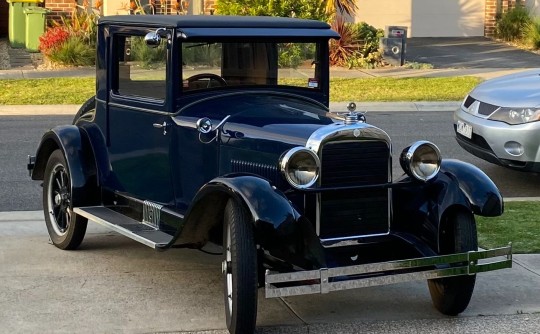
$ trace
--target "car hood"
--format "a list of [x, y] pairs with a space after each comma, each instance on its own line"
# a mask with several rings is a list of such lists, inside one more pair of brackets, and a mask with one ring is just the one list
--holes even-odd
[[264, 143], [291, 146], [303, 146], [312, 133], [320, 127], [333, 123], [333, 118], [325, 106], [309, 99], [289, 94], [282, 94], [271, 92], [245, 92], [241, 94], [227, 94], [200, 101], [179, 113], [184, 116], [208, 117], [214, 120], [214, 125], [226, 116], [230, 116], [223, 125], [222, 138], [222, 143], [226, 145], [241, 146], [248, 149], [261, 150]]
[[540, 106], [540, 68], [509, 75], [503, 76], [483, 82], [471, 91], [470, 96], [479, 101], [503, 107], [536, 107]]

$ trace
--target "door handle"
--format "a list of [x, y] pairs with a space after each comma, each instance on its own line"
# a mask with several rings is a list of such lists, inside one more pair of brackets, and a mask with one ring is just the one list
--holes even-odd
[[154, 128], [163, 129], [163, 135], [166, 135], [167, 133], [167, 131], [168, 123], [164, 121], [162, 124], [156, 123], [153, 124], [153, 126]]

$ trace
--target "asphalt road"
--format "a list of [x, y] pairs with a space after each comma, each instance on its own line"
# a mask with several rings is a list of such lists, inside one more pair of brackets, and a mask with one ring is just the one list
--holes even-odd
[[[393, 140], [393, 150], [394, 154], [393, 169], [394, 178], [400, 176], [402, 171], [397, 158], [402, 149], [417, 140], [426, 139], [435, 143], [440, 149], [444, 158], [455, 158], [472, 163], [486, 172], [497, 183], [504, 197], [519, 197], [540, 196], [540, 174], [527, 173], [509, 170], [481, 160], [469, 154], [459, 147], [455, 141], [452, 126], [452, 112], [373, 112], [367, 114], [368, 122], [385, 130]], [[56, 125], [69, 124], [73, 116], [5, 116], [0, 118], [0, 158], [2, 162], [0, 173], [0, 211], [6, 211], [41, 210], [41, 188], [38, 182], [30, 180], [26, 169], [27, 155], [34, 155], [41, 136], [48, 129]]]

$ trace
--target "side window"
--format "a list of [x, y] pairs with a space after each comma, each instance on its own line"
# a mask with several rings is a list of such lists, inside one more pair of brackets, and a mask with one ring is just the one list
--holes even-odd
[[147, 46], [144, 40], [144, 36], [117, 36], [115, 40], [116, 47], [118, 80], [116, 90], [119, 95], [136, 96], [164, 100], [166, 96], [166, 87], [167, 43], [163, 43], [155, 49]]

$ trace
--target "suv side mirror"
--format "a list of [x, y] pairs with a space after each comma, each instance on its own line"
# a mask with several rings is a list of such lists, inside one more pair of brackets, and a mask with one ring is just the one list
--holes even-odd
[[152, 48], [156, 48], [160, 45], [162, 37], [166, 37], [166, 29], [164, 28], [160, 28], [156, 30], [157, 31], [147, 33], [144, 38], [146, 45]]

